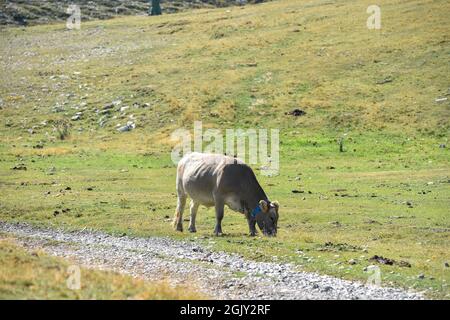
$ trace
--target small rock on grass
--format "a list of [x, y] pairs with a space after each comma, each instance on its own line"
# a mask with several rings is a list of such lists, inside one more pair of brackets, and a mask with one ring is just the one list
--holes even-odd
[[82, 112], [78, 112], [73, 116], [71, 118], [72, 121], [76, 121], [80, 120], [82, 116]]
[[401, 262], [400, 260], [397, 264], [401, 267], [406, 267], [410, 268], [411, 266], [411, 264], [409, 262], [401, 260]]
[[376, 82], [378, 84], [382, 84], [389, 83], [393, 81], [393, 78], [389, 76], [390, 77], [387, 77], [383, 79]]
[[297, 108], [298, 109], [295, 109], [289, 112], [286, 112], [285, 115], [291, 115], [296, 117], [306, 115], [306, 112], [302, 110]]
[[11, 170], [21, 170], [26, 171], [27, 169], [27, 168], [23, 163], [19, 163], [21, 164], [18, 164], [11, 168]]
[[136, 126], [134, 122], [130, 121], [124, 126], [122, 126], [117, 129], [120, 132], [125, 132], [133, 130]]
[[369, 259], [369, 261], [373, 261], [377, 262], [381, 264], [389, 265], [393, 265], [394, 264], [394, 260], [387, 258], [382, 257], [382, 256], [375, 255]]

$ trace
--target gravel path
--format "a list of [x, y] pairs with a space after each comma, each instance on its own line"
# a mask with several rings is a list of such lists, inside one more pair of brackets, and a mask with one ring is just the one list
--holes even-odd
[[308, 272], [297, 271], [292, 264], [256, 262], [244, 259], [237, 255], [220, 252], [215, 252], [194, 243], [179, 241], [161, 237], [141, 238], [125, 237], [117, 237], [98, 232], [84, 231], [66, 231], [33, 227], [26, 224], [11, 224], [0, 221], [0, 230], [18, 237], [20, 242], [28, 247], [41, 248], [50, 254], [73, 259], [85, 267], [111, 270], [150, 280], [159, 280], [167, 276], [174, 283], [194, 283], [206, 294], [217, 299], [390, 299], [424, 299], [422, 295], [400, 289], [384, 287], [368, 286], [360, 282], [354, 282]]

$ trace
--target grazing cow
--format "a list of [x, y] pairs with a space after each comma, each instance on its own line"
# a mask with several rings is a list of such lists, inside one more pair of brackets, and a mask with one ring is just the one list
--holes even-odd
[[195, 221], [199, 205], [210, 207], [214, 206], [216, 217], [215, 235], [222, 235], [221, 223], [224, 215], [224, 204], [234, 211], [245, 214], [252, 237], [256, 234], [256, 223], [264, 235], [275, 236], [277, 232], [278, 211], [279, 207], [278, 202], [270, 202], [257, 180], [253, 170], [241, 160], [232, 157], [216, 154], [206, 154], [194, 152], [186, 155], [178, 162], [176, 185], [178, 198], [176, 211], [173, 224], [176, 231], [183, 231], [182, 218], [187, 196], [191, 197], [189, 232], [196, 232]]

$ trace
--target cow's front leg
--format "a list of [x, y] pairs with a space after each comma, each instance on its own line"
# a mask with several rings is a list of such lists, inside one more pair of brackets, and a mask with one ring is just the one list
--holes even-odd
[[247, 215], [247, 219], [249, 227], [250, 236], [256, 236], [256, 218], [251, 216], [251, 215], [249, 212]]
[[224, 201], [220, 199], [215, 199], [215, 204], [216, 220], [216, 224], [214, 233], [216, 236], [220, 236], [222, 235], [222, 231], [221, 224], [224, 214]]
[[197, 211], [199, 206], [199, 203], [197, 203], [192, 200], [190, 204], [190, 221], [188, 229], [191, 232], [196, 232], [195, 222], [196, 218]]

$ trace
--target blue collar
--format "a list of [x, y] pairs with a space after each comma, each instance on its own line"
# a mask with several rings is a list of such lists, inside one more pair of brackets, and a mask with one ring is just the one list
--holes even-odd
[[262, 211], [260, 205], [258, 204], [253, 210], [251, 213], [252, 218], [253, 217], [257, 217], [255, 216]]

